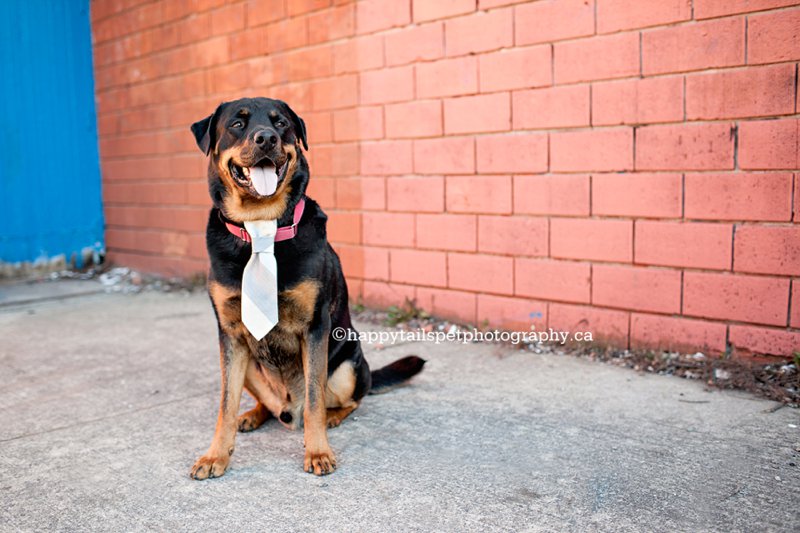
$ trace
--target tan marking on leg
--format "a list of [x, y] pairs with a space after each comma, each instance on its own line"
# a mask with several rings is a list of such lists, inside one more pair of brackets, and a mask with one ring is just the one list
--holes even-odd
[[302, 356], [306, 391], [303, 417], [304, 421], [304, 438], [305, 446], [304, 471], [318, 475], [323, 475], [334, 472], [336, 465], [336, 459], [327, 439], [327, 418], [325, 398], [327, 383], [327, 363], [328, 347], [327, 336], [319, 343], [313, 346], [307, 337], [302, 340]]
[[249, 352], [245, 345], [236, 339], [229, 337], [220, 340], [220, 362], [222, 377], [221, 398], [215, 433], [208, 451], [196, 461], [190, 472], [191, 477], [199, 480], [221, 476], [225, 473], [234, 450], [234, 446], [237, 427], [237, 418], [247, 365], [249, 358]]

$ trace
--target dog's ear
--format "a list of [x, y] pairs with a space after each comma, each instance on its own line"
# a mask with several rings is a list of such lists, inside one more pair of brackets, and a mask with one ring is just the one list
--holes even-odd
[[195, 137], [198, 146], [204, 154], [208, 155], [215, 144], [217, 118], [221, 109], [224, 104], [220, 104], [217, 108], [214, 113], [203, 119], [191, 125], [191, 130]]
[[303, 146], [306, 151], [308, 150], [306, 127], [304, 121], [293, 111], [289, 105], [284, 102], [282, 102], [293, 123], [294, 130], [296, 135], [301, 141]]

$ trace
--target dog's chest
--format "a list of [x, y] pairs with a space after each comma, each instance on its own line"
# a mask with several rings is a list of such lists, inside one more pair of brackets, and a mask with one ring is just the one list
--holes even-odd
[[319, 286], [318, 281], [304, 280], [279, 293], [278, 301], [279, 313], [279, 322], [263, 339], [257, 340], [248, 332], [241, 320], [241, 292], [213, 281], [209, 282], [209, 292], [216, 311], [220, 328], [227, 334], [238, 339], [250, 349], [251, 356], [263, 362], [267, 366], [279, 370], [287, 370], [299, 366], [302, 371], [302, 344], [314, 317]]

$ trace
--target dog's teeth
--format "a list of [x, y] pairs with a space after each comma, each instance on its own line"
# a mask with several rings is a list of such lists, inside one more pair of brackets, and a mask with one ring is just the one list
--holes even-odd
[[247, 167], [242, 167], [242, 169], [244, 176], [249, 177], [250, 173], [250, 169]]

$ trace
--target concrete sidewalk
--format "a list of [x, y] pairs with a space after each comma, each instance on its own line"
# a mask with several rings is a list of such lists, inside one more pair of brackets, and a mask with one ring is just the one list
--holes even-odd
[[214, 319], [206, 295], [144, 293], [139, 295], [95, 294], [0, 306], [0, 530], [211, 531], [342, 531], [798, 531], [800, 494], [800, 413], [741, 393], [706, 392], [700, 383], [650, 375], [563, 356], [521, 353], [490, 345], [401, 345], [381, 350], [365, 349], [373, 368], [412, 352], [430, 360], [424, 372], [409, 386], [381, 396], [368, 397], [356, 413], [329, 434], [340, 465], [335, 474], [320, 479], [302, 472], [302, 435], [271, 422], [255, 432], [239, 436], [231, 467], [223, 478], [200, 482], [188, 478], [189, 467], [211, 442], [218, 400], [218, 353]]

